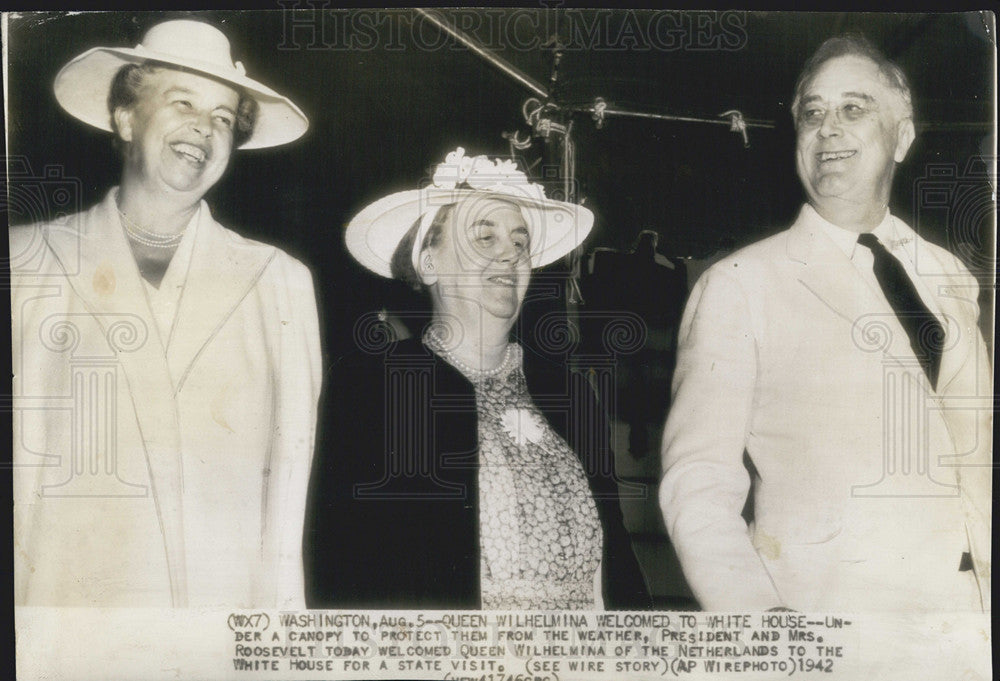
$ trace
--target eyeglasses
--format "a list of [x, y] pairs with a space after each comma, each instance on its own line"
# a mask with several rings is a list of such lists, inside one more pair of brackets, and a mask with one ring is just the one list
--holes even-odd
[[832, 111], [838, 124], [851, 124], [862, 120], [877, 111], [877, 107], [867, 105], [863, 103], [853, 102], [848, 102], [831, 109], [812, 103], [800, 106], [797, 119], [797, 128], [816, 128], [822, 126], [826, 120], [828, 114]]

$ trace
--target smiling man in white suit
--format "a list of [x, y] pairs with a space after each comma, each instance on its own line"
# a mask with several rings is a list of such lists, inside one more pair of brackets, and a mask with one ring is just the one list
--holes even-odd
[[[807, 63], [797, 85], [792, 109], [797, 133], [796, 166], [809, 200], [790, 229], [729, 255], [709, 269], [693, 288], [682, 322], [673, 400], [664, 435], [660, 507], [686, 576], [702, 607], [709, 610], [980, 611], [990, 608], [991, 368], [978, 326], [977, 281], [951, 253], [924, 240], [888, 209], [892, 177], [914, 139], [911, 96], [905, 75], [860, 36], [842, 36], [828, 40]], [[753, 516], [748, 524], [742, 513], [752, 487]]]
[[216, 28], [200, 21], [178, 20], [153, 25], [136, 48], [95, 47], [69, 62], [55, 78], [55, 97], [70, 115], [114, 134], [123, 157], [122, 183], [91, 209], [54, 222], [11, 228], [14, 395], [14, 463], [15, 603], [30, 606], [304, 608], [301, 538], [321, 376], [318, 320], [311, 273], [304, 265], [273, 246], [246, 239], [215, 221], [203, 197], [225, 172], [233, 149], [281, 145], [301, 137], [309, 122], [291, 101], [246, 76], [242, 64], [232, 61], [228, 39]]

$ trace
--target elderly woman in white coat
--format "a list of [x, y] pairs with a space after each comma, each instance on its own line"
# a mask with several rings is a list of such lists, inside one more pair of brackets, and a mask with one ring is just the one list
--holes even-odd
[[202, 196], [222, 177], [234, 148], [266, 147], [290, 142], [305, 133], [308, 119], [292, 102], [245, 75], [242, 64], [232, 62], [227, 37], [208, 23], [183, 20], [153, 26], [135, 48], [95, 48], [70, 61], [55, 78], [55, 94], [63, 109], [78, 119], [114, 134], [123, 156], [122, 183], [91, 209], [60, 221], [11, 229], [14, 362], [15, 598], [19, 605], [294, 607], [303, 605], [301, 531], [321, 375], [317, 315], [311, 275], [306, 267], [275, 247], [245, 239], [216, 222]]

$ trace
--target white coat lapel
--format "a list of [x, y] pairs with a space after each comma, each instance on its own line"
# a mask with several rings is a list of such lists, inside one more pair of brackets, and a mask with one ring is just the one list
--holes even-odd
[[847, 323], [852, 324], [865, 315], [881, 309], [880, 301], [871, 288], [860, 276], [855, 266], [838, 246], [816, 225], [807, 217], [808, 208], [804, 208], [799, 217], [790, 229], [787, 244], [787, 251], [789, 258], [803, 265], [797, 280]]
[[104, 200], [82, 216], [78, 225], [63, 226], [54, 224], [43, 226], [43, 235], [48, 245], [59, 261], [72, 288], [99, 322], [113, 321], [116, 316], [125, 318], [136, 325], [136, 331], [144, 341], [135, 343], [138, 347], [120, 357], [142, 355], [146, 360], [158, 355], [162, 360], [164, 349], [149, 310], [139, 272], [121, 227], [112, 190]]
[[103, 202], [81, 216], [78, 230], [52, 226], [43, 230], [46, 242], [59, 261], [74, 292], [82, 299], [87, 310], [100, 326], [125, 375], [146, 453], [152, 490], [162, 531], [169, 572], [172, 601], [175, 606], [186, 606], [186, 578], [182, 507], [182, 477], [178, 413], [173, 396], [173, 387], [162, 344], [151, 316], [138, 270], [119, 221], [114, 197], [117, 189], [112, 189]]
[[204, 348], [221, 328], [256, 283], [277, 251], [274, 247], [247, 240], [225, 229], [213, 220], [207, 207], [203, 201], [188, 273], [167, 347], [167, 360], [176, 391], [180, 391], [189, 372]]
[[[939, 316], [946, 334], [937, 384], [939, 393], [944, 391], [977, 346], [978, 321], [965, 311], [976, 301], [972, 299], [975, 290], [964, 280], [956, 279], [955, 273], [960, 271], [955, 263], [942, 263], [939, 257], [915, 231], [899, 219], [895, 219], [895, 230], [899, 238], [891, 251], [902, 251], [902, 256], [909, 259], [917, 274], [913, 283], [925, 304]], [[943, 257], [955, 258], [949, 254]]]
[[851, 328], [852, 337], [859, 350], [869, 352], [881, 351], [886, 358], [904, 358], [911, 355], [908, 336], [883, 296], [862, 276], [857, 267], [821, 228], [810, 219], [812, 209], [806, 205], [789, 231], [787, 250], [789, 258], [803, 265], [797, 281], [823, 302], [826, 307], [845, 321]]

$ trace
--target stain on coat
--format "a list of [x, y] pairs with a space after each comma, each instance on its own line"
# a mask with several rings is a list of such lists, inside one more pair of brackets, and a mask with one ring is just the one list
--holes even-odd
[[235, 432], [229, 425], [225, 417], [225, 411], [229, 402], [230, 384], [226, 383], [213, 398], [210, 405], [210, 413], [213, 420], [222, 427], [231, 433]]
[[776, 560], [780, 557], [781, 551], [781, 544], [778, 539], [763, 532], [757, 532], [755, 539], [755, 544], [758, 551], [762, 556], [770, 560]]
[[104, 297], [112, 295], [116, 288], [116, 279], [112, 264], [108, 261], [104, 261], [99, 264], [94, 273], [92, 284], [94, 290], [99, 296]]

